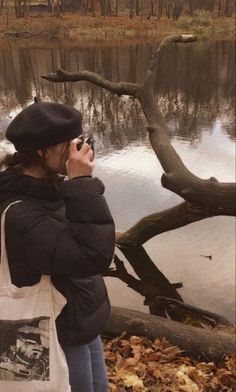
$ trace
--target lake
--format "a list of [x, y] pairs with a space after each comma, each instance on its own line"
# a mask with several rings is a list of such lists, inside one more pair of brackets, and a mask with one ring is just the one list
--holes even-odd
[[[1, 153], [11, 148], [4, 138], [4, 130], [12, 117], [24, 107], [32, 102], [35, 95], [46, 101], [56, 101], [73, 105], [83, 112], [85, 133], [93, 133], [96, 144], [96, 165], [95, 174], [104, 181], [106, 188], [106, 196], [116, 224], [117, 231], [125, 231], [141, 218], [149, 214], [166, 209], [180, 202], [180, 197], [161, 187], [160, 179], [162, 174], [162, 169], [150, 145], [146, 129], [146, 122], [139, 105], [133, 98], [125, 97], [119, 98], [97, 87], [84, 82], [55, 84], [42, 79], [40, 76], [50, 73], [61, 67], [70, 71], [83, 70], [95, 71], [110, 80], [119, 81], [139, 82], [144, 78], [153, 51], [157, 48], [157, 44], [142, 43], [135, 45], [113, 47], [109, 46], [68, 47], [58, 42], [49, 48], [42, 43], [35, 48], [27, 47], [27, 40], [25, 45], [20, 47], [11, 43], [8, 48], [1, 50], [0, 65], [0, 133]], [[235, 50], [233, 42], [214, 42], [210, 41], [183, 45], [174, 45], [166, 51], [159, 64], [156, 85], [156, 98], [166, 121], [169, 135], [175, 148], [189, 169], [195, 174], [202, 178], [216, 177], [219, 181], [235, 181]], [[222, 216], [207, 219], [167, 233], [162, 234], [148, 241], [144, 246], [153, 261], [171, 282], [183, 282], [183, 287], [178, 291], [186, 302], [223, 315], [233, 321], [235, 312], [235, 218]], [[143, 305], [143, 298], [114, 278], [105, 278], [112, 304], [147, 311], [147, 307]], [[212, 259], [203, 257], [211, 254]]]

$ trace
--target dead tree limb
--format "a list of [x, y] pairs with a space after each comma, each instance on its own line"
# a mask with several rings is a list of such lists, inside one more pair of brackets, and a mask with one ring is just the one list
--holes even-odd
[[160, 300], [168, 313], [172, 310], [176, 313], [175, 321], [179, 321], [183, 322], [186, 318], [190, 317], [191, 319], [195, 318], [197, 322], [205, 324], [214, 328], [217, 325], [233, 327], [233, 324], [227, 319], [223, 316], [217, 314], [197, 307], [172, 298], [160, 297], [156, 297], [156, 300]]
[[[183, 302], [176, 289], [182, 287], [182, 283], [170, 283], [162, 273], [157, 268], [150, 259], [142, 246], [134, 248], [121, 248], [129, 263], [140, 278], [140, 280], [132, 276], [126, 269], [123, 261], [115, 254], [114, 261], [116, 269], [112, 268], [108, 269], [104, 276], [108, 276], [118, 278], [125, 283], [129, 287], [145, 298], [144, 304], [149, 306], [150, 312], [149, 313], [165, 317], [167, 313], [171, 318], [173, 320], [185, 323], [191, 321], [195, 325], [201, 327], [205, 327], [205, 326], [213, 328], [220, 325], [232, 326], [232, 323], [222, 316], [214, 313]], [[159, 293], [163, 293], [171, 295], [171, 299]]]
[[222, 360], [223, 356], [229, 354], [236, 352], [236, 345], [235, 336], [233, 333], [223, 332], [215, 332], [211, 330], [202, 329], [170, 320], [165, 319], [161, 317], [119, 307], [112, 307], [110, 317], [104, 329], [103, 334], [106, 336], [115, 337], [121, 335], [125, 330], [129, 335], [145, 336], [151, 339], [153, 339], [164, 336], [171, 343], [178, 346], [191, 356], [199, 359], [200, 358], [209, 361], [217, 361]]
[[[70, 72], [60, 69], [54, 74], [41, 77], [54, 82], [68, 82], [87, 81], [118, 95], [130, 95], [139, 100], [148, 123], [149, 138], [154, 151], [164, 171], [162, 178], [162, 185], [183, 198], [185, 202], [170, 209], [143, 219], [125, 233], [117, 234], [117, 244], [142, 282], [139, 288], [144, 294], [151, 311], [156, 314], [164, 315], [165, 311], [163, 304], [157, 304], [153, 298], [159, 296], [172, 298], [182, 301], [176, 289], [153, 263], [140, 245], [155, 235], [177, 228], [207, 217], [219, 215], [235, 216], [235, 183], [219, 183], [215, 178], [201, 179], [189, 171], [178, 154], [173, 147], [168, 136], [165, 121], [156, 101], [154, 87], [158, 72], [159, 60], [169, 45], [180, 42], [185, 43], [195, 41], [196, 37], [192, 35], [177, 35], [165, 38], [155, 52], [150, 62], [147, 73], [142, 83], [134, 83], [112, 82], [95, 73], [87, 71], [78, 72]], [[126, 276], [122, 270], [123, 278], [129, 281], [134, 286], [138, 283]], [[122, 274], [119, 269], [116, 274]]]
[[142, 280], [137, 279], [130, 274], [128, 273], [127, 269], [126, 269], [123, 261], [116, 255], [114, 257], [114, 263], [116, 267], [116, 269], [112, 268], [110, 268], [102, 275], [105, 277], [114, 277], [119, 279], [124, 282], [127, 286], [131, 288], [142, 296], [145, 296], [145, 294]]
[[144, 86], [153, 88], [152, 84], [154, 80], [155, 81], [158, 70], [159, 60], [161, 56], [166, 48], [168, 46], [172, 43], [187, 43], [196, 41], [196, 36], [192, 34], [187, 34], [189, 35], [174, 35], [166, 37], [161, 43], [158, 48], [154, 53], [150, 62], [148, 70], [143, 83]]
[[212, 178], [208, 179], [202, 179], [196, 176], [188, 170], [171, 144], [166, 131], [166, 126], [161, 112], [156, 102], [154, 88], [157, 75], [159, 59], [167, 47], [174, 43], [186, 43], [196, 41], [196, 36], [192, 35], [174, 35], [164, 39], [152, 57], [146, 76], [141, 84], [134, 83], [112, 82], [103, 78], [99, 75], [95, 73], [87, 71], [77, 72], [70, 72], [60, 69], [54, 74], [41, 77], [54, 82], [66, 82], [87, 81], [118, 95], [130, 95], [138, 99], [149, 124], [148, 128], [151, 145], [165, 172], [162, 177], [162, 186], [179, 195], [185, 200], [212, 215], [225, 215], [234, 216], [236, 213], [235, 202], [235, 184], [231, 183], [220, 183], [216, 180]]
[[[156, 296], [163, 296], [173, 298], [179, 301], [182, 301], [182, 298], [178, 292], [177, 293], [176, 284], [172, 284], [165, 276], [156, 266], [142, 246], [129, 248], [130, 247], [119, 247], [120, 251], [123, 253], [127, 260], [142, 283], [142, 292], [145, 299], [144, 304], [149, 306], [150, 312], [151, 314], [155, 314], [166, 318], [166, 311], [164, 303], [156, 300]], [[170, 317], [172, 312], [174, 317], [174, 312], [170, 311]]]
[[[235, 216], [236, 212], [235, 197], [235, 183], [220, 183], [213, 177], [206, 179], [202, 179], [196, 176], [187, 169], [169, 141], [165, 129], [158, 127], [149, 127], [149, 131], [150, 141], [155, 152], [165, 172], [162, 176], [161, 180], [163, 187], [174, 192], [190, 203], [200, 208], [207, 212], [213, 215], [222, 215]], [[147, 116], [149, 111], [147, 107]], [[150, 116], [154, 115], [150, 112]]]
[[[160, 301], [156, 299], [160, 297], [163, 298], [171, 297], [176, 299], [178, 303], [183, 300], [177, 290], [177, 288], [183, 287], [182, 282], [176, 283], [171, 283], [157, 267], [150, 258], [145, 250], [142, 246], [133, 248], [119, 248], [126, 258], [138, 277], [136, 278], [128, 272], [124, 265], [124, 263], [116, 254], [114, 257], [114, 263], [116, 268], [109, 268], [103, 276], [108, 276], [118, 278], [135, 291], [144, 297], [144, 304], [149, 306], [150, 312], [152, 314], [156, 314], [160, 316], [166, 317], [166, 301]], [[168, 314], [175, 316], [176, 311], [169, 307]]]
[[119, 246], [126, 247], [135, 247], [143, 244], [147, 241], [153, 237], [162, 233], [182, 227], [189, 224], [206, 218], [212, 216], [211, 214], [198, 208], [187, 202], [185, 202], [178, 205], [160, 212], [149, 215], [143, 218], [129, 229], [125, 232], [116, 234], [116, 241]]
[[62, 69], [58, 69], [55, 75], [54, 73], [46, 76], [40, 76], [48, 81], [57, 82], [68, 82], [87, 81], [95, 85], [105, 89], [119, 96], [125, 95], [129, 95], [135, 97], [137, 92], [138, 86], [134, 83], [112, 82], [102, 77], [96, 73], [88, 71], [74, 72], [68, 72]]

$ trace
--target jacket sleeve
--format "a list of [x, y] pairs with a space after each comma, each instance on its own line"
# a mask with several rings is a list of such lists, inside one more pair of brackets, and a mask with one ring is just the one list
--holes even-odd
[[83, 277], [103, 273], [111, 263], [114, 250], [115, 234], [114, 224], [104, 196], [104, 185], [98, 178], [76, 178], [64, 182], [61, 186], [61, 193], [65, 203], [66, 213], [66, 219], [59, 221], [50, 215], [41, 207], [31, 201], [24, 201], [11, 206], [6, 216], [6, 241], [9, 263], [16, 263], [16, 258], [18, 253], [19, 262], [24, 259], [24, 269], [30, 269], [34, 273], [54, 275], [65, 275], [77, 277]]

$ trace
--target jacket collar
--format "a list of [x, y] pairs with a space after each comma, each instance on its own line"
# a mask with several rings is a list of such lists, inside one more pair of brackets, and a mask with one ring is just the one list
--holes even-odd
[[11, 198], [26, 198], [42, 200], [49, 201], [53, 201], [61, 199], [60, 192], [54, 189], [54, 188], [48, 179], [41, 179], [26, 175], [22, 173], [22, 170], [18, 169], [9, 169], [4, 171], [0, 172], [0, 203], [5, 201]]

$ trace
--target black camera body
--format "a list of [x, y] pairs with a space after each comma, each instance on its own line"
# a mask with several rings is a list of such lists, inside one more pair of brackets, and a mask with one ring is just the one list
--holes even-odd
[[81, 141], [81, 142], [77, 144], [77, 150], [79, 151], [84, 143], [85, 143], [89, 144], [91, 148], [93, 151], [94, 153], [94, 140], [92, 136], [91, 135], [85, 139], [84, 136], [82, 136], [79, 138]]

